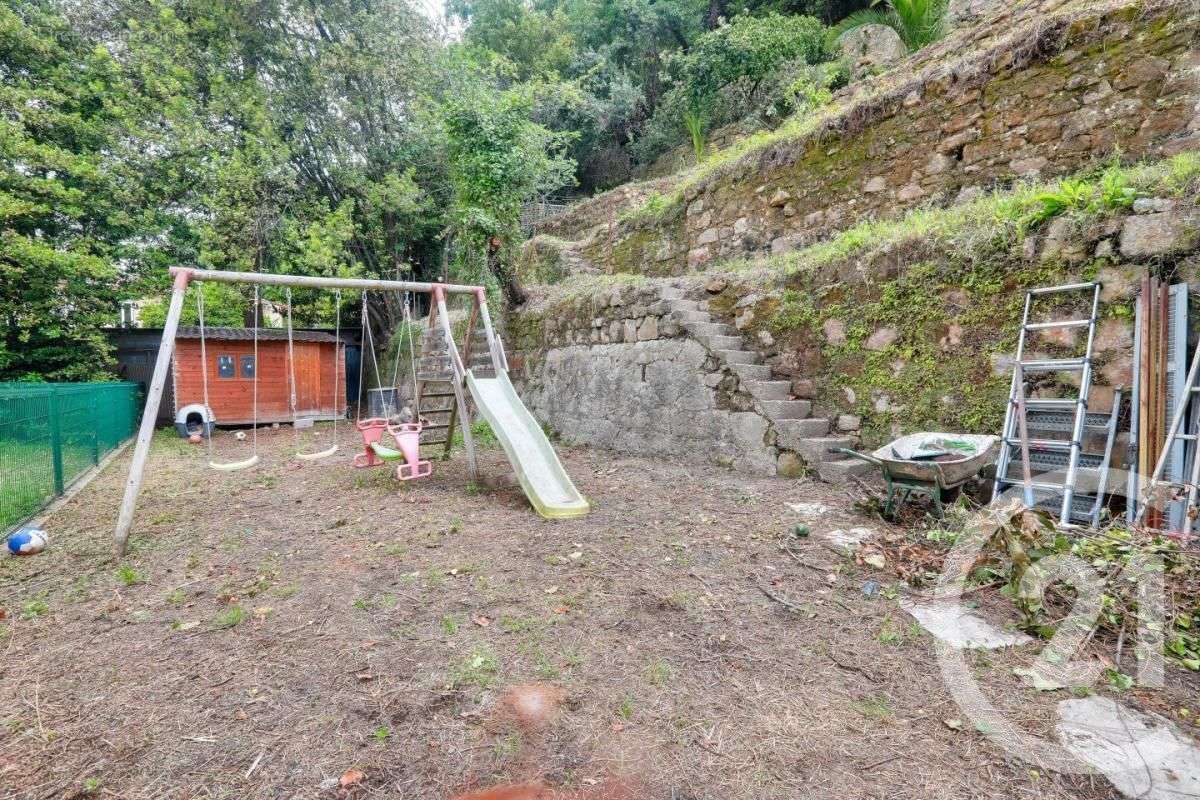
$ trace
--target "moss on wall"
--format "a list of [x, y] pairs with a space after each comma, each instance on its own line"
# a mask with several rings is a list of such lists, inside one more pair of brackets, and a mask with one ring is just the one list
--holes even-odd
[[[1025, 186], [949, 209], [915, 212], [898, 221], [864, 223], [829, 241], [786, 256], [731, 265], [726, 288], [710, 300], [710, 310], [733, 321], [750, 341], [771, 343], [760, 348], [777, 373], [814, 382], [818, 408], [827, 413], [852, 413], [862, 418], [864, 440], [870, 445], [919, 429], [990, 432], [1001, 426], [1011, 372], [1007, 359], [1015, 349], [1027, 288], [1098, 279], [1110, 284], [1100, 314], [1118, 333], [1132, 326], [1132, 277], [1148, 266], [1166, 275], [1191, 272], [1188, 257], [1137, 265], [1123, 264], [1115, 246], [1122, 218], [1136, 197], [1174, 198], [1183, 209], [1193, 208], [1200, 193], [1200, 156], [1190, 153], [1152, 166], [1110, 167], [1097, 174], [1044, 186]], [[1130, 336], [1117, 333], [1097, 351], [1095, 385], [1112, 385], [1129, 354]], [[1087, 316], [1089, 298], [1079, 295], [1041, 304], [1038, 313], [1057, 320]], [[1030, 341], [1034, 352], [1053, 358], [1080, 354], [1082, 346], [1041, 336]], [[1069, 394], [1069, 378], [1060, 374], [1036, 387], [1047, 395]], [[1094, 258], [1094, 252], [1112, 252], [1111, 256]]]

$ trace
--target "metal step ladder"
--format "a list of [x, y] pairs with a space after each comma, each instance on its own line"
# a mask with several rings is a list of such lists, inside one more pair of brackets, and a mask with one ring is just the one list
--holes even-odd
[[[1031, 470], [1038, 474], [1032, 485], [1035, 505], [1057, 512], [1061, 525], [1097, 524], [1102, 506], [1118, 419], [1120, 391], [1116, 391], [1113, 407], [1108, 415], [1088, 414], [1088, 402], [1093, 376], [1092, 359], [1098, 317], [1101, 285], [1093, 282], [1034, 289], [1027, 292], [1008, 406], [1003, 429], [1001, 450], [997, 466], [994, 495], [998, 497], [1009, 487], [1024, 487], [1022, 448], [1028, 448]], [[1083, 329], [1088, 329], [1084, 356], [1061, 359], [1026, 359], [1029, 334], [1049, 330]], [[1060, 321], [1031, 322], [1035, 298], [1091, 291], [1091, 311], [1089, 317]], [[1024, 381], [1030, 373], [1050, 373], [1079, 371], [1079, 393], [1075, 399], [1025, 399]], [[1106, 434], [1104, 453], [1097, 459], [1083, 455], [1083, 437], [1089, 428], [1104, 430]], [[1021, 430], [1068, 434], [1067, 438], [1021, 436]], [[1081, 493], [1081, 464], [1089, 477], [1088, 494]]]
[[[1176, 405], [1164, 446], [1158, 459], [1153, 473], [1142, 494], [1135, 522], [1141, 524], [1151, 506], [1162, 510], [1165, 506], [1184, 502], [1181, 515], [1168, 515], [1168, 519], [1180, 518], [1180, 528], [1185, 541], [1190, 538], [1195, 522], [1198, 488], [1200, 481], [1200, 460], [1197, 456], [1197, 445], [1200, 440], [1200, 384], [1200, 345], [1195, 350], [1183, 389], [1182, 399]], [[1177, 444], [1182, 444], [1183, 460], [1181, 473], [1188, 476], [1186, 481], [1163, 477]], [[1163, 489], [1172, 489], [1164, 498]]]

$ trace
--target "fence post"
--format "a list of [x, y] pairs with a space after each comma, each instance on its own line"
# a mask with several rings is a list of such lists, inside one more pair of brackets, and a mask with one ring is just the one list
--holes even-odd
[[51, 388], [49, 405], [52, 455], [55, 491], [55, 495], [61, 495], [64, 490], [63, 457], [59, 413], [60, 415], [59, 390], [56, 386]]
[[93, 442], [92, 452], [94, 465], [98, 465], [100, 458], [100, 422], [97, 418], [98, 397], [101, 391], [108, 395], [107, 389], [103, 387], [98, 387], [99, 391], [94, 391], [89, 393], [89, 425], [91, 429]]

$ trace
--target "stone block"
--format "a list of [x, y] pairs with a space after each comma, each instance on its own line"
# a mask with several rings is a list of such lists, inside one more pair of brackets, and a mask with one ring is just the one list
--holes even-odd
[[[1133, 354], [1129, 351], [1125, 351], [1122, 355], [1105, 364], [1099, 371], [1106, 384], [1113, 386], [1123, 386], [1128, 387], [1132, 385], [1132, 376]], [[1131, 351], [1132, 345], [1131, 338], [1128, 345]]]
[[1136, 295], [1141, 270], [1137, 267], [1123, 266], [1105, 266], [1098, 271], [1097, 278], [1102, 284], [1101, 301], [1106, 304], [1131, 299]]
[[1174, 200], [1167, 198], [1140, 198], [1134, 201], [1133, 207], [1134, 213], [1142, 215], [1158, 213], [1163, 213], [1173, 211], [1176, 205]]
[[1200, 220], [1164, 212], [1128, 217], [1121, 232], [1120, 248], [1123, 255], [1129, 258], [1150, 258], [1170, 255], [1187, 249], [1196, 243]]
[[806, 473], [806, 466], [803, 460], [795, 453], [788, 451], [781, 451], [778, 457], [777, 464], [777, 476], [785, 478], [797, 478], [804, 477]]
[[689, 251], [687, 257], [688, 267], [693, 269], [701, 267], [708, 263], [712, 260], [712, 255], [708, 247], [700, 247]]
[[947, 327], [947, 332], [940, 338], [939, 345], [942, 350], [947, 352], [952, 351], [961, 345], [963, 332], [963, 328], [957, 323], [950, 323]]
[[1006, 3], [1001, 0], [949, 0], [946, 12], [946, 22], [949, 27], [955, 28], [976, 22], [983, 16], [994, 14], [1005, 7]]
[[1041, 172], [1049, 163], [1048, 159], [1038, 156], [1039, 157], [1025, 158], [1011, 161], [1009, 167], [1013, 173], [1019, 177], [1033, 177], [1039, 175]]
[[622, 340], [631, 343], [637, 341], [638, 324], [636, 319], [625, 319], [622, 324], [623, 326]]
[[814, 399], [817, 395], [815, 382], [813, 380], [804, 378], [799, 378], [792, 381], [791, 391], [794, 396], [799, 399]]
[[882, 327], [873, 332], [864, 345], [865, 348], [872, 351], [881, 351], [885, 350], [893, 344], [899, 337], [899, 333], [896, 329], [888, 327]]
[[1137, 88], [1148, 88], [1148, 85], [1165, 78], [1171, 66], [1169, 59], [1153, 56], [1149, 56], [1126, 63], [1113, 82], [1113, 86], [1120, 91]]
[[647, 341], [657, 339], [659, 335], [658, 317], [652, 316], [647, 316], [638, 327], [637, 338], [640, 341]]
[[840, 37], [839, 44], [842, 52], [848, 62], [854, 65], [854, 77], [861, 77], [876, 69], [885, 68], [898, 62], [908, 56], [908, 50], [900, 36], [891, 27], [875, 24], [870, 24], [852, 30]]
[[841, 432], [858, 432], [861, 428], [861, 417], [850, 414], [842, 414], [837, 416], [836, 424], [837, 430]]
[[836, 346], [846, 343], [845, 326], [840, 319], [832, 318], [825, 321], [823, 325], [823, 330], [827, 342], [831, 345]]
[[925, 172], [930, 175], [937, 175], [945, 172], [953, 166], [955, 161], [944, 153], [935, 153], [926, 164], [925, 168]]
[[780, 255], [798, 249], [804, 245], [805, 239], [803, 234], [794, 234], [786, 236], [778, 237], [771, 242], [771, 255]]
[[963, 148], [967, 145], [978, 140], [981, 135], [980, 131], [972, 128], [960, 132], [946, 138], [937, 144], [937, 151], [946, 154], [953, 153]]
[[993, 375], [1000, 377], [1005, 376], [1012, 376], [1016, 361], [1014, 354], [1008, 353], [997, 353], [990, 356]]

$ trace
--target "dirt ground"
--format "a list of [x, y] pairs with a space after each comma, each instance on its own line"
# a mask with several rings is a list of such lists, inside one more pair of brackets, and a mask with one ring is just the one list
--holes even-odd
[[[111, 558], [111, 534], [129, 460], [128, 453], [48, 522], [52, 547], [41, 556], [0, 561], [0, 767], [0, 798], [265, 798], [370, 797], [446, 799], [499, 784], [539, 780], [563, 797], [713, 800], [796, 798], [1105, 798], [1113, 791], [1103, 779], [1052, 775], [1010, 759], [970, 725], [952, 726], [959, 713], [940, 681], [931, 640], [898, 608], [896, 579], [836, 555], [817, 538], [790, 539], [797, 518], [787, 503], [820, 502], [834, 510], [814, 527], [882, 526], [852, 509], [857, 492], [812, 482], [749, 477], [721, 469], [561, 448], [564, 464], [596, 509], [586, 518], [554, 523], [538, 519], [510, 480], [502, 451], [487, 448], [479, 460], [492, 488], [469, 484], [463, 455], [438, 465], [431, 479], [398, 487], [386, 470], [354, 470], [347, 462], [354, 435], [342, 426], [342, 453], [324, 463], [293, 462], [291, 430], [260, 433], [263, 464], [253, 471], [224, 473], [206, 469], [204, 451], [163, 433], [156, 442], [127, 558], [118, 565]], [[976, 674], [999, 706], [1035, 734], [1052, 728], [1054, 700], [1021, 689], [1010, 669], [1033, 656], [1018, 650], [971, 655]], [[563, 708], [545, 728], [523, 727], [499, 700], [510, 686], [542, 683]], [[247, 446], [222, 433], [217, 448], [225, 461], [243, 457]], [[884, 586], [870, 598], [861, 589], [869, 578]]]

